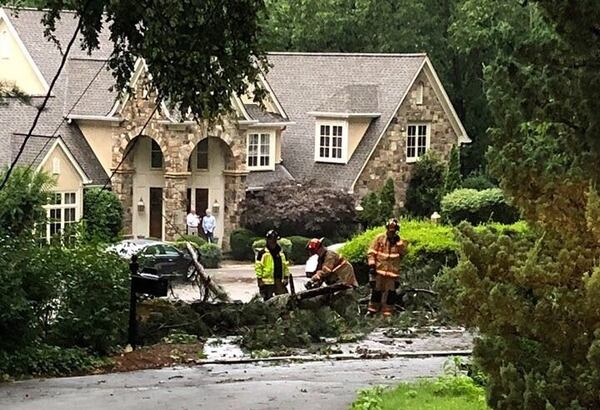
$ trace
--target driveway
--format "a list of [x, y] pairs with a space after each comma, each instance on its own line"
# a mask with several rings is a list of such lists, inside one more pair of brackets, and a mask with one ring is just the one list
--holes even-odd
[[68, 378], [32, 380], [0, 385], [0, 409], [23, 410], [43, 409], [48, 410], [76, 409], [81, 410], [102, 410], [141, 409], [145, 410], [182, 409], [211, 409], [259, 410], [274, 409], [299, 410], [346, 410], [355, 397], [357, 389], [380, 384], [388, 385], [423, 377], [431, 377], [441, 373], [445, 357], [418, 359], [397, 358], [393, 359], [334, 361], [270, 365], [210, 365], [197, 367], [173, 368], [126, 373]]
[[[206, 269], [207, 273], [228, 292], [232, 300], [239, 300], [243, 302], [249, 302], [258, 292], [253, 264], [249, 263], [226, 263], [221, 268], [213, 269]], [[177, 298], [187, 301], [192, 301], [198, 298], [197, 289], [186, 283], [174, 285], [174, 293]], [[290, 267], [290, 272], [294, 279], [295, 286], [297, 291], [304, 289], [304, 285], [309, 279], [305, 277], [304, 270], [304, 265], [295, 265]]]

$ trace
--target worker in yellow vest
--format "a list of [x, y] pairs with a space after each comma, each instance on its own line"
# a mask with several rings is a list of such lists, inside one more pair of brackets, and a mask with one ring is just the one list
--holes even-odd
[[259, 291], [264, 301], [268, 300], [274, 295], [278, 295], [287, 293], [287, 286], [289, 274], [289, 266], [284, 253], [278, 243], [279, 235], [275, 230], [269, 230], [266, 235], [266, 247], [260, 250], [257, 255], [255, 263], [255, 272]]
[[368, 253], [369, 281], [371, 288], [371, 296], [368, 308], [368, 314], [376, 314], [380, 309], [383, 316], [389, 316], [393, 314], [394, 295], [400, 278], [400, 269], [401, 261], [407, 251], [408, 243], [399, 237], [400, 225], [397, 219], [389, 219], [386, 225], [386, 232], [378, 235], [371, 244]]

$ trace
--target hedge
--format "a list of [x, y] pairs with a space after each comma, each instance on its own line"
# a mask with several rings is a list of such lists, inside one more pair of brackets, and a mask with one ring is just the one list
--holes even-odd
[[222, 254], [220, 246], [216, 244], [208, 243], [203, 244], [205, 245], [200, 246], [199, 251], [200, 257], [200, 261], [205, 268], [218, 268], [220, 263], [222, 259]]
[[459, 189], [448, 194], [443, 197], [441, 203], [441, 212], [444, 222], [456, 225], [462, 221], [466, 221], [474, 225], [489, 222], [497, 222], [509, 224], [516, 222], [519, 218], [519, 214], [517, 210], [506, 202], [502, 189], [495, 188], [478, 191], [473, 189]]
[[[409, 242], [408, 253], [402, 263], [403, 278], [412, 286], [431, 286], [434, 277], [446, 266], [454, 266], [457, 261], [457, 256], [460, 246], [456, 238], [454, 228], [450, 226], [434, 224], [428, 221], [412, 220], [401, 220], [401, 226], [400, 237]], [[360, 283], [367, 282], [367, 253], [370, 244], [377, 235], [384, 232], [386, 228], [378, 227], [366, 231], [356, 236], [340, 249], [340, 253], [354, 265]], [[484, 225], [476, 227], [476, 232], [489, 228], [508, 235], [519, 235], [527, 232], [527, 225], [523, 221], [509, 225], [505, 225], [497, 223]]]
[[255, 233], [250, 230], [244, 228], [240, 228], [233, 231], [230, 235], [230, 242], [231, 256], [236, 260], [247, 260], [251, 261], [254, 260], [254, 252], [252, 248], [253, 242], [260, 238]]
[[[287, 259], [291, 259], [292, 247], [292, 242], [286, 238], [282, 238], [278, 240], [279, 247], [281, 247]], [[262, 238], [257, 240], [253, 242], [252, 247], [255, 254], [258, 250], [266, 247], [266, 239]]]
[[290, 256], [291, 261], [296, 264], [304, 264], [308, 256], [307, 249], [306, 251], [306, 246], [310, 238], [305, 237], [301, 236], [291, 236], [287, 238], [291, 243], [292, 245]]

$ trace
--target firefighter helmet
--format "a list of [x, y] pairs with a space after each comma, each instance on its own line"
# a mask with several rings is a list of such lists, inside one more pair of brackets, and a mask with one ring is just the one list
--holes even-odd
[[396, 218], [392, 218], [388, 220], [386, 224], [386, 228], [388, 229], [393, 228], [397, 233], [400, 229], [400, 225], [397, 219]]
[[314, 238], [307, 243], [306, 249], [312, 254], [315, 254], [322, 245], [322, 239]]
[[270, 230], [266, 233], [265, 238], [269, 239], [270, 238], [276, 239], [280, 239], [280, 237], [277, 231], [275, 230]]

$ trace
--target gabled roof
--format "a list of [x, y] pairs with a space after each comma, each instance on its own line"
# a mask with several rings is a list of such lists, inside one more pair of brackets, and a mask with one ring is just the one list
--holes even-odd
[[[58, 79], [45, 110], [41, 115], [33, 134], [46, 137], [60, 135], [65, 145], [94, 185], [104, 184], [107, 178], [106, 173], [77, 125], [63, 121], [65, 114], [70, 110], [78, 95], [74, 99], [69, 97], [74, 93], [83, 92], [84, 84], [89, 83], [97, 71], [97, 59], [106, 59], [110, 54], [108, 38], [105, 33], [101, 38], [101, 49], [94, 53], [93, 58], [76, 46], [71, 49], [70, 58]], [[62, 56], [57, 47], [43, 36], [44, 28], [41, 21], [44, 12], [32, 10], [19, 10], [17, 18], [11, 9], [2, 9], [14, 28], [20, 40], [37, 65], [47, 83], [51, 82], [58, 69]], [[25, 105], [15, 100], [8, 99], [6, 104], [0, 106], [0, 165], [6, 165], [12, 160], [13, 144], [29, 131], [37, 112], [37, 108], [42, 102], [42, 97], [33, 97], [31, 106]], [[64, 12], [57, 24], [56, 36], [64, 48], [77, 26], [74, 13]], [[25, 165], [24, 158], [43, 157], [44, 153], [37, 155], [44, 145], [38, 143], [33, 136], [28, 142], [20, 162]], [[75, 74], [75, 69], [78, 75], [71, 84], [69, 81], [69, 74]], [[81, 101], [83, 107], [87, 95], [92, 93], [91, 87]]]
[[[316, 179], [330, 182], [341, 188], [349, 189], [396, 110], [399, 103], [403, 98], [423, 66], [426, 58], [425, 54], [358, 54], [336, 53], [269, 53], [268, 60], [273, 65], [266, 78], [294, 123], [287, 127], [283, 137], [282, 154], [286, 167], [296, 179]], [[330, 110], [352, 110], [349, 105], [356, 102], [360, 110], [377, 107], [376, 111], [382, 115], [373, 119], [363, 138], [346, 165], [314, 162], [314, 139], [315, 119], [312, 113], [325, 109]], [[334, 180], [330, 175], [337, 175]]]

